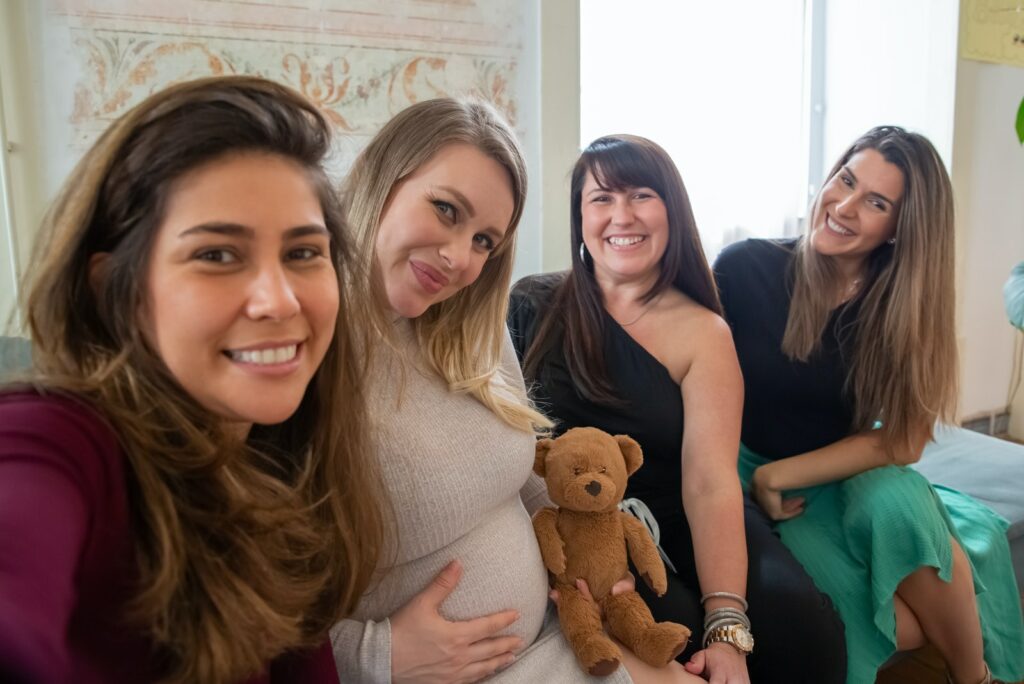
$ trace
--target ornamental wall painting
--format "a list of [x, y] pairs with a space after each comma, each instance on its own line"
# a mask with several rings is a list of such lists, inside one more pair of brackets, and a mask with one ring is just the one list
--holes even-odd
[[58, 84], [71, 92], [70, 144], [77, 158], [115, 118], [150, 94], [170, 84], [201, 77], [230, 74], [255, 74], [293, 86], [315, 102], [340, 131], [335, 171], [343, 171], [369, 139], [392, 115], [416, 101], [440, 96], [470, 94], [492, 101], [516, 126], [519, 95], [515, 90], [517, 66], [521, 60], [523, 21], [517, 0], [323, 0], [285, 0], [276, 3], [238, 0], [146, 0], [53, 0], [48, 7], [45, 25], [53, 40], [64, 41], [71, 83]]

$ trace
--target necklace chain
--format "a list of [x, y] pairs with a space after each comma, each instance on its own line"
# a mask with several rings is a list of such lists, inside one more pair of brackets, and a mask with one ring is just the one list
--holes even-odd
[[632, 320], [628, 322], [620, 322], [616, 319], [621, 327], [628, 327], [633, 325], [641, 319], [653, 308], [663, 295], [663, 292], [658, 294], [655, 298], [645, 305], [642, 311]]

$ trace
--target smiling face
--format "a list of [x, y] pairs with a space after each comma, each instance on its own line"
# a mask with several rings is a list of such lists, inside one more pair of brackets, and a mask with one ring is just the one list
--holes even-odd
[[338, 280], [330, 254], [330, 240], [316, 193], [304, 170], [288, 159], [273, 155], [250, 153], [222, 157], [187, 172], [174, 182], [149, 258], [143, 328], [148, 342], [186, 392], [205, 408], [246, 431], [253, 423], [274, 424], [286, 420], [297, 408], [332, 339], [339, 306]]
[[865, 149], [853, 155], [847, 162], [823, 187], [813, 215], [811, 244], [818, 253], [836, 258], [849, 273], [857, 273], [870, 253], [895, 235], [898, 207], [904, 191], [904, 179], [902, 171], [883, 157], [876, 149]]
[[582, 232], [584, 243], [594, 262], [595, 274], [599, 280], [609, 279], [616, 281], [654, 279], [660, 271], [660, 263], [668, 244], [669, 232], [667, 209], [661, 197], [651, 188], [630, 187], [619, 190], [611, 190], [600, 186], [592, 173], [588, 172], [583, 185], [581, 200]]
[[496, 161], [471, 144], [452, 144], [444, 147], [394, 187], [384, 209], [376, 241], [376, 255], [390, 309], [402, 317], [413, 318], [420, 316], [432, 305], [444, 301], [477, 280], [490, 255], [505, 237], [514, 209], [512, 186], [508, 172]]

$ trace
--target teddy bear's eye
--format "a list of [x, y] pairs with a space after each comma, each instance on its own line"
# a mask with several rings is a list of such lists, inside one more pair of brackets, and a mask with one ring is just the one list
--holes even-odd
[[605, 467], [601, 467], [599, 471], [599, 473], [604, 474], [607, 472], [607, 468]]
[[574, 475], [578, 475], [582, 474], [585, 470], [581, 467], [579, 466], [575, 466], [574, 465], [573, 470]]

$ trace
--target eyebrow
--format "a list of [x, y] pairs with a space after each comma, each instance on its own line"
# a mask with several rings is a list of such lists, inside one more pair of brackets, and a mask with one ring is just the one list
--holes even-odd
[[[870, 195], [885, 201], [891, 205], [895, 206], [895, 201], [875, 191], [867, 193]], [[848, 166], [844, 165], [843, 164], [842, 169], [853, 179], [855, 183], [859, 182], [855, 174], [850, 170]]]
[[474, 217], [476, 213], [474, 206], [465, 195], [453, 187], [441, 185], [437, 188], [447, 192], [454, 196], [457, 201], [461, 204], [470, 218]]
[[[475, 209], [473, 205], [465, 195], [453, 187], [444, 185], [440, 185], [436, 188], [449, 193], [461, 204], [470, 218], [475, 216]], [[505, 232], [500, 231], [494, 227], [488, 227], [483, 231], [495, 239], [496, 244], [501, 242], [505, 237]]]
[[[202, 234], [211, 234], [248, 239], [254, 239], [255, 231], [251, 228], [240, 224], [220, 222], [211, 222], [193, 226], [179, 233], [178, 238], [184, 238], [188, 236]], [[315, 224], [308, 224], [287, 229], [284, 233], [285, 240], [312, 235], [322, 235], [330, 237], [330, 233], [324, 226]]]

